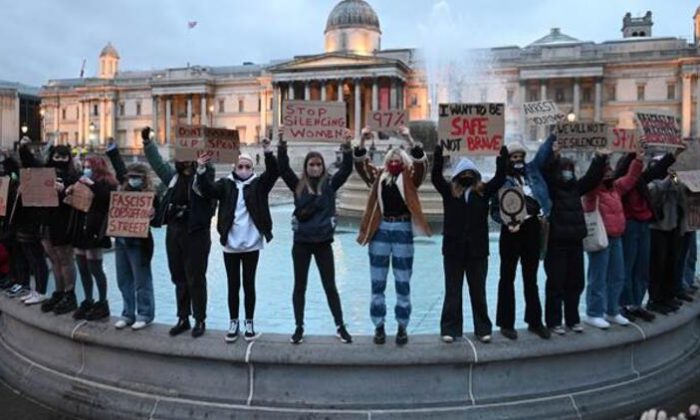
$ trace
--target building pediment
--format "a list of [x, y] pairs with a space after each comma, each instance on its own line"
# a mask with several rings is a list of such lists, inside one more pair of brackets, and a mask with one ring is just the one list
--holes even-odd
[[406, 67], [400, 60], [394, 59], [348, 54], [331, 53], [312, 56], [298, 57], [291, 61], [287, 62], [268, 68], [271, 73], [312, 70], [321, 70], [335, 68], [341, 68], [387, 66], [391, 66]]

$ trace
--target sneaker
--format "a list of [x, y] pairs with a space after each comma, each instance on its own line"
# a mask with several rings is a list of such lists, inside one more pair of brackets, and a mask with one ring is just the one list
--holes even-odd
[[407, 332], [405, 327], [399, 326], [398, 329], [396, 339], [396, 343], [398, 346], [402, 346], [407, 344], [408, 342], [408, 337]]
[[352, 343], [352, 338], [350, 334], [348, 332], [345, 326], [346, 325], [341, 325], [337, 327], [337, 336], [342, 343], [347, 344]]
[[479, 336], [477, 334], [477, 338], [480, 342], [485, 343], [490, 343], [492, 339], [492, 336], [489, 334], [481, 336]]
[[441, 338], [443, 342], [448, 343], [452, 343], [455, 341], [455, 337], [454, 337], [450, 335], [442, 335]]
[[141, 330], [151, 325], [152, 322], [150, 321], [137, 321], [131, 326], [132, 330], [136, 331]]
[[583, 333], [584, 329], [582, 324], [578, 323], [575, 324], [569, 327], [573, 332], [579, 333]]
[[91, 300], [87, 300], [87, 299], [82, 302], [81, 303], [77, 310], [73, 313], [73, 318], [76, 320], [81, 320], [86, 318], [86, 314], [91, 310], [95, 303]]
[[32, 290], [27, 289], [23, 289], [17, 296], [17, 297], [22, 303], [38, 294], [37, 292]]
[[601, 317], [589, 317], [591, 316], [584, 318], [584, 322], [594, 327], [601, 329], [606, 329], [610, 328], [610, 324], [603, 318]]
[[119, 319], [119, 320], [115, 322], [114, 326], [115, 328], [120, 330], [125, 328], [129, 326], [134, 321], [131, 321], [131, 322], [125, 319]]
[[89, 321], [94, 321], [104, 319], [110, 317], [110, 311], [108, 301], [104, 300], [95, 303], [90, 310], [85, 313], [85, 319]]
[[559, 325], [552, 328], [550, 328], [551, 333], [553, 333], [562, 336], [566, 334], [566, 330], [565, 329], [562, 325]]
[[304, 330], [302, 326], [297, 326], [294, 333], [290, 339], [291, 344], [299, 344], [303, 343], [303, 338]]
[[45, 313], [53, 311], [53, 308], [62, 300], [64, 292], [55, 291], [50, 298], [41, 305], [41, 311]]
[[383, 324], [375, 328], [375, 332], [373, 340], [374, 344], [381, 345], [385, 344], [386, 339], [386, 335], [384, 326]]
[[54, 314], [58, 315], [62, 315], [71, 312], [75, 311], [77, 308], [77, 304], [76, 297], [74, 291], [65, 292], [64, 293], [61, 299], [53, 308]]
[[14, 283], [9, 277], [5, 277], [0, 280], [0, 289], [4, 290], [8, 289], [14, 285]]
[[518, 334], [516, 330], [511, 328], [501, 328], [500, 331], [501, 335], [511, 340], [515, 340], [518, 338]]
[[652, 313], [648, 311], [641, 307], [636, 307], [633, 311], [634, 315], [635, 315], [639, 318], [647, 322], [653, 322], [656, 316]]
[[543, 325], [537, 325], [535, 326], [529, 325], [527, 330], [539, 336], [540, 338], [545, 339], [549, 339], [551, 336], [551, 334], [548, 328], [547, 328]]
[[631, 322], [627, 318], [620, 314], [616, 314], [618, 315], [612, 316], [607, 315], [606, 318], [607, 321], [612, 324], [616, 324], [622, 326], [628, 326]]
[[13, 298], [17, 297], [24, 288], [22, 285], [18, 284], [14, 284], [13, 286], [9, 288], [6, 292], [6, 294], [9, 298]]
[[238, 339], [239, 333], [239, 322], [236, 318], [236, 320], [231, 320], [230, 323], [229, 329], [225, 336], [225, 342], [229, 343], [233, 343], [234, 342]]
[[245, 328], [244, 339], [248, 342], [252, 341], [258, 338], [259, 334], [258, 334], [254, 331], [254, 327], [253, 320], [246, 320], [245, 323]]
[[634, 322], [636, 319], [634, 308], [630, 307], [622, 307], [620, 312], [622, 316], [623, 316], [629, 320], [630, 322]]
[[24, 301], [25, 305], [29, 306], [44, 302], [49, 299], [46, 295], [41, 294], [37, 292], [33, 292], [33, 296], [31, 298]]

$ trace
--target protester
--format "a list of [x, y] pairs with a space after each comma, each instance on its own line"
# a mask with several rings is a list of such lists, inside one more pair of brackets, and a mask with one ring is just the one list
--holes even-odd
[[584, 196], [584, 210], [590, 212], [599, 211], [606, 231], [608, 246], [600, 251], [588, 252], [589, 259], [587, 293], [586, 298], [587, 316], [583, 321], [590, 325], [602, 329], [608, 329], [612, 323], [623, 326], [629, 325], [630, 321], [620, 313], [620, 297], [624, 284], [624, 257], [622, 247], [622, 235], [624, 234], [626, 221], [621, 197], [634, 188], [642, 172], [644, 151], [640, 145], [625, 177], [615, 179], [613, 170], [608, 162], [601, 184], [594, 190]]
[[352, 150], [350, 144], [352, 137], [347, 130], [346, 141], [341, 147], [343, 154], [343, 161], [337, 172], [331, 176], [327, 171], [323, 157], [320, 153], [313, 151], [306, 154], [303, 166], [303, 174], [299, 178], [291, 169], [287, 152], [287, 145], [281, 134], [278, 149], [278, 159], [280, 176], [294, 195], [294, 211], [292, 221], [294, 233], [292, 255], [294, 270], [294, 284], [293, 301], [296, 329], [290, 340], [294, 344], [303, 343], [305, 296], [308, 280], [308, 274], [311, 257], [315, 259], [329, 306], [335, 322], [338, 337], [342, 343], [351, 343], [352, 339], [343, 321], [342, 308], [335, 282], [335, 269], [332, 245], [336, 224], [336, 193], [352, 173]]
[[272, 220], [269, 207], [268, 196], [279, 175], [277, 162], [272, 152], [270, 141], [265, 139], [263, 145], [266, 170], [259, 176], [255, 173], [253, 159], [247, 152], [239, 155], [237, 163], [233, 164], [231, 174], [212, 183], [214, 168], [209, 163], [212, 155], [205, 155], [198, 159], [196, 182], [198, 189], [204, 197], [217, 199], [219, 203], [217, 227], [220, 237], [228, 281], [228, 301], [230, 325], [224, 341], [231, 343], [237, 340], [240, 328], [239, 315], [239, 293], [242, 277], [245, 296], [245, 309], [244, 340], [250, 341], [256, 338], [253, 321], [256, 301], [255, 280], [260, 251], [264, 246], [263, 237], [268, 243], [272, 238]]
[[607, 156], [604, 152], [597, 152], [585, 174], [578, 180], [575, 173], [575, 162], [569, 158], [560, 156], [557, 142], [553, 145], [553, 153], [545, 165], [543, 174], [547, 183], [552, 205], [549, 220], [549, 234], [544, 266], [547, 277], [545, 289], [545, 322], [550, 331], [558, 335], [563, 335], [567, 332], [562, 323], [562, 305], [564, 314], [563, 319], [567, 328], [578, 333], [583, 332], [579, 312], [580, 297], [585, 287], [583, 240], [588, 233], [580, 198], [598, 186], [603, 178]]
[[[121, 293], [123, 302], [123, 310], [120, 318], [114, 325], [116, 329], [123, 329], [129, 326], [134, 330], [140, 330], [150, 325], [154, 319], [155, 313], [155, 301], [151, 266], [154, 250], [154, 241], [150, 228], [146, 238], [115, 238], [115, 260], [117, 279], [117, 283]], [[115, 142], [111, 142], [106, 152], [114, 168], [122, 191], [137, 192], [155, 192], [147, 166], [140, 163], [134, 163], [126, 167]], [[156, 210], [159, 206], [158, 196], [154, 193], [154, 198], [151, 222], [151, 226], [157, 227]]]
[[421, 145], [415, 143], [407, 127], [401, 127], [400, 134], [411, 148], [409, 156], [401, 147], [386, 152], [383, 168], [377, 168], [370, 162], [364, 142], [372, 137], [371, 131], [367, 128], [363, 130], [360, 146], [355, 149], [355, 164], [357, 172], [371, 190], [367, 204], [361, 223], [357, 241], [362, 245], [369, 244], [369, 254], [372, 295], [370, 309], [371, 318], [375, 328], [374, 343], [383, 345], [386, 339], [385, 326], [386, 307], [385, 294], [390, 260], [393, 269], [397, 299], [394, 313], [398, 326], [396, 341], [397, 345], [405, 345], [408, 341], [407, 328], [411, 315], [410, 282], [412, 272], [414, 252], [413, 239], [415, 235], [430, 235], [430, 228], [422, 211], [417, 190], [425, 179], [427, 159]]
[[[75, 250], [76, 260], [85, 298], [73, 315], [74, 319], [97, 320], [110, 317], [110, 311], [107, 299], [107, 280], [102, 264], [103, 250], [111, 247], [111, 239], [106, 236], [107, 222], [111, 191], [115, 190], [118, 184], [117, 180], [107, 167], [105, 160], [99, 156], [88, 156], [83, 164], [83, 173], [78, 182], [66, 189], [66, 194], [71, 197], [78, 183], [88, 187], [93, 194], [92, 202], [87, 213], [77, 209], [73, 208], [68, 223], [68, 227]], [[98, 299], [96, 303], [93, 299], [93, 277], [98, 290]]]
[[193, 191], [196, 162], [188, 161], [175, 163], [174, 167], [163, 161], [156, 144], [150, 137], [152, 130], [148, 127], [141, 132], [145, 155], [150, 165], [167, 189], [162, 201], [158, 225], [167, 224], [166, 237], [166, 250], [171, 277], [176, 289], [178, 323], [169, 331], [172, 337], [191, 329], [189, 318], [191, 313], [196, 321], [191, 334], [196, 338], [204, 334], [205, 328], [207, 297], [206, 272], [211, 243], [210, 232], [210, 225], [214, 212], [215, 204], [212, 200], [204, 198]]
[[690, 229], [688, 222], [688, 216], [689, 211], [687, 202], [688, 197], [691, 192], [685, 184], [679, 184], [679, 192], [682, 196], [680, 201], [683, 205], [682, 212], [682, 222], [680, 226], [681, 241], [679, 254], [676, 264], [676, 273], [674, 288], [675, 298], [685, 302], [693, 302], [695, 298], [691, 295], [695, 292], [691, 286], [693, 282], [695, 264], [693, 259], [697, 257], [697, 243], [696, 232]]
[[517, 339], [518, 335], [514, 327], [515, 321], [515, 298], [514, 285], [517, 266], [519, 259], [521, 263], [525, 300], [525, 321], [528, 325], [528, 330], [545, 339], [550, 338], [550, 331], [542, 324], [542, 312], [537, 283], [537, 275], [542, 243], [541, 239], [542, 219], [548, 217], [551, 206], [547, 185], [542, 174], [542, 170], [552, 152], [552, 145], [555, 139], [552, 134], [540, 147], [534, 159], [525, 164], [526, 150], [520, 142], [508, 144], [509, 162], [507, 177], [503, 188], [521, 188], [525, 194], [527, 215], [522, 223], [505, 222], [501, 220], [499, 199], [495, 195], [491, 201], [491, 217], [502, 226], [499, 242], [499, 252], [501, 260], [497, 310], [497, 324], [502, 335], [511, 340]]
[[505, 181], [508, 152], [507, 147], [502, 147], [500, 156], [496, 160], [496, 174], [488, 183], [482, 182], [481, 174], [475, 164], [467, 158], [461, 158], [453, 170], [449, 183], [443, 176], [444, 159], [442, 146], [437, 146], [434, 153], [431, 179], [433, 184], [442, 197], [443, 203], [443, 243], [442, 247], [445, 282], [445, 295], [440, 324], [442, 340], [448, 343], [463, 335], [462, 295], [463, 283], [466, 274], [469, 290], [475, 334], [480, 341], [487, 342], [491, 341], [492, 325], [488, 315], [486, 293], [486, 281], [488, 269], [489, 244], [488, 229], [489, 200], [501, 187]]

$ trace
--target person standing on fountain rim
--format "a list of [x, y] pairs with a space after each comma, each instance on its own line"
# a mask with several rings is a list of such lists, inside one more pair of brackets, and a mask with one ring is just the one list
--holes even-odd
[[327, 173], [323, 156], [313, 150], [306, 155], [303, 166], [303, 175], [299, 178], [290, 167], [287, 146], [281, 133], [278, 148], [278, 159], [280, 175], [287, 186], [293, 192], [295, 208], [292, 219], [292, 226], [294, 233], [292, 256], [294, 271], [294, 284], [293, 301], [296, 329], [290, 340], [294, 344], [303, 343], [305, 295], [308, 281], [308, 274], [311, 258], [315, 258], [327, 300], [337, 328], [337, 337], [344, 343], [351, 343], [352, 339], [343, 321], [342, 308], [335, 281], [335, 272], [333, 251], [331, 246], [336, 226], [336, 193], [346, 181], [352, 172], [352, 164], [351, 133], [346, 129], [346, 141], [341, 147], [343, 154], [343, 160], [337, 172], [331, 176]]
[[210, 227], [215, 208], [215, 202], [200, 195], [195, 192], [194, 178], [196, 167], [196, 161], [175, 162], [174, 168], [163, 160], [154, 141], [150, 137], [152, 132], [149, 126], [142, 130], [144, 153], [150, 165], [167, 189], [161, 203], [157, 225], [167, 224], [166, 237], [166, 250], [171, 277], [176, 289], [178, 323], [170, 331], [170, 336], [176, 336], [190, 329], [189, 315], [194, 315], [195, 325], [192, 329], [192, 337], [197, 338], [204, 334], [205, 328], [207, 297], [206, 272], [211, 244]]
[[585, 175], [577, 180], [575, 174], [575, 163], [571, 159], [559, 156], [558, 142], [554, 141], [552, 154], [545, 165], [543, 172], [551, 198], [552, 206], [549, 219], [550, 227], [544, 266], [547, 277], [545, 289], [545, 324], [554, 334], [563, 335], [567, 332], [562, 324], [562, 305], [564, 309], [564, 319], [566, 327], [577, 333], [583, 332], [579, 312], [580, 297], [585, 287], [583, 239], [587, 236], [587, 228], [582, 205], [581, 197], [598, 186], [603, 178], [608, 151], [597, 151]]
[[492, 196], [497, 193], [505, 181], [508, 151], [505, 146], [501, 148], [500, 154], [496, 159], [496, 174], [489, 182], [483, 183], [476, 165], [468, 158], [461, 158], [453, 170], [450, 183], [443, 176], [443, 147], [437, 146], [434, 153], [431, 179], [433, 184], [442, 197], [444, 213], [443, 220], [443, 243], [442, 247], [445, 279], [445, 296], [440, 323], [442, 340], [448, 343], [463, 335], [462, 296], [463, 282], [466, 273], [469, 290], [475, 334], [479, 340], [486, 343], [491, 341], [492, 325], [488, 312], [485, 286], [487, 277], [489, 249], [488, 227], [489, 201]]
[[219, 203], [217, 229], [220, 235], [220, 242], [223, 247], [224, 260], [228, 281], [228, 304], [230, 316], [230, 326], [224, 341], [231, 343], [237, 340], [239, 333], [239, 292], [241, 285], [241, 267], [245, 300], [245, 326], [244, 339], [249, 342], [257, 337], [253, 324], [255, 305], [255, 278], [260, 251], [264, 246], [263, 237], [268, 243], [272, 238], [272, 220], [269, 207], [268, 196], [279, 175], [277, 162], [272, 152], [270, 140], [262, 140], [266, 170], [259, 176], [255, 173], [253, 157], [246, 153], [241, 154], [233, 165], [231, 174], [212, 183], [214, 168], [210, 163], [211, 153], [198, 158], [198, 166], [195, 184], [204, 197], [217, 199]]
[[375, 328], [374, 343], [383, 345], [386, 339], [385, 326], [386, 308], [385, 293], [390, 261], [393, 269], [397, 299], [395, 309], [395, 315], [398, 325], [396, 340], [397, 345], [405, 345], [408, 341], [407, 329], [411, 312], [410, 289], [414, 252], [413, 239], [415, 235], [430, 235], [430, 228], [423, 214], [417, 190], [425, 179], [427, 159], [421, 145], [415, 143], [407, 127], [401, 127], [400, 134], [411, 147], [410, 156], [401, 148], [396, 148], [386, 153], [383, 168], [376, 168], [370, 161], [364, 143], [373, 136], [368, 128], [363, 129], [360, 147], [355, 149], [355, 166], [359, 175], [371, 189], [366, 208], [361, 223], [357, 241], [362, 245], [369, 244], [369, 252], [372, 295], [370, 307], [370, 315]]
[[515, 321], [515, 298], [514, 285], [518, 259], [521, 263], [525, 300], [525, 321], [528, 325], [528, 330], [545, 339], [550, 338], [550, 331], [542, 324], [542, 312], [537, 283], [537, 275], [541, 250], [541, 232], [543, 220], [549, 216], [551, 205], [547, 185], [542, 174], [543, 167], [552, 152], [552, 145], [555, 139], [553, 134], [541, 145], [534, 159], [525, 164], [526, 150], [521, 143], [512, 143], [508, 145], [509, 159], [508, 173], [503, 188], [522, 188], [526, 199], [527, 215], [522, 224], [506, 224], [501, 220], [499, 197], [495, 194], [491, 201], [491, 218], [502, 226], [499, 241], [499, 252], [501, 260], [496, 322], [502, 335], [512, 340], [517, 339], [517, 332], [514, 327]]

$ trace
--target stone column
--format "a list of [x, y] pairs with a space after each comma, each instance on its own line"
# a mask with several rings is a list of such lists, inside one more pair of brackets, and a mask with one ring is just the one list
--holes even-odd
[[[540, 100], [544, 101], [545, 100], [547, 99], [547, 80], [540, 80]], [[538, 132], [538, 139], [542, 139], [545, 138], [546, 134], [546, 128], [545, 126], [541, 126], [537, 128]]]
[[696, 100], [695, 107], [696, 105], [695, 112], [695, 127], [694, 134], [695, 138], [700, 137], [700, 78], [696, 74]]
[[326, 80], [321, 80], [320, 83], [320, 89], [321, 101], [326, 101], [327, 99], [327, 84]]
[[[57, 102], [55, 106], [54, 119], [53, 123], [54, 129], [54, 135], [56, 136], [59, 131], [59, 121], [61, 117], [61, 114], [60, 103]], [[57, 137], [55, 140], [55, 144], [59, 144], [58, 139]]]
[[293, 100], [295, 99], [294, 94], [294, 84], [293, 82], [289, 82], [288, 85], [288, 100]]
[[308, 101], [311, 99], [310, 90], [310, 81], [306, 81], [305, 84], [304, 89], [305, 87], [304, 94], [304, 100]]
[[192, 95], [188, 95], [187, 100], [187, 123], [188, 125], [192, 125]]
[[573, 111], [578, 121], [580, 118], [580, 84], [579, 79], [574, 79], [573, 92]]
[[100, 121], [99, 134], [99, 138], [97, 141], [97, 145], [102, 144], [104, 141], [106, 133], [106, 101], [104, 98], [100, 100]]
[[171, 132], [172, 126], [171, 122], [172, 108], [172, 98], [167, 96], [166, 103], [166, 107], [165, 114], [166, 112], [165, 121], [165, 139], [163, 140], [163, 144], [170, 144], [171, 138]]
[[372, 82], [372, 111], [378, 111], [379, 109], [378, 96], [378, 78], [374, 78]]
[[83, 139], [84, 117], [84, 111], [83, 102], [79, 100], [78, 105], [78, 138], [76, 142], [78, 146], [81, 142], [82, 137]]
[[266, 128], [267, 124], [266, 125], [267, 117], [267, 103], [268, 105], [267, 96], [267, 90], [266, 86], [262, 86], [260, 93], [260, 117], [259, 128], [260, 126], [259, 136], [257, 140], [259, 141], [267, 136]]
[[361, 124], [361, 79], [354, 79], [354, 94], [355, 98], [354, 117], [354, 123], [355, 127], [354, 132], [356, 140], [360, 138]]
[[202, 94], [200, 98], [200, 121], [201, 125], [207, 126], [209, 125], [207, 108], [207, 98], [205, 94]]
[[595, 99], [594, 118], [594, 122], [598, 122], [602, 121], [602, 81], [599, 77], [595, 82]]
[[689, 137], [691, 132], [691, 122], [692, 92], [691, 93], [692, 76], [689, 74], [683, 74], [682, 77], [682, 137]]
[[117, 118], [118, 104], [116, 96], [112, 99], [111, 104], [111, 123], [110, 132], [109, 136], [115, 139], [116, 142], [117, 132]]
[[273, 132], [273, 136], [276, 140], [278, 138], [279, 128], [279, 113], [280, 93], [280, 88], [278, 83], [273, 83], [273, 108], [272, 113], [273, 117], [272, 126]]
[[80, 145], [84, 146], [89, 133], [89, 126], [91, 118], [90, 111], [90, 105], [89, 101], [82, 101], [82, 112], [84, 116], [83, 119], [83, 125], [81, 130], [80, 141]]
[[393, 109], [397, 108], [397, 84], [396, 79], [391, 78], [391, 83], [390, 98], [389, 109]]
[[337, 101], [339, 102], [343, 102], [343, 80], [341, 79], [338, 80], [337, 93]]
[[522, 105], [527, 102], [526, 91], [526, 81], [519, 81], [519, 96], [520, 106], [518, 107], [519, 117], [519, 128], [523, 139], [528, 138], [527, 127], [524, 110]]
[[155, 132], [157, 137], [160, 137], [159, 130], [159, 97], [157, 96], [153, 96], [152, 99], [152, 128]]

